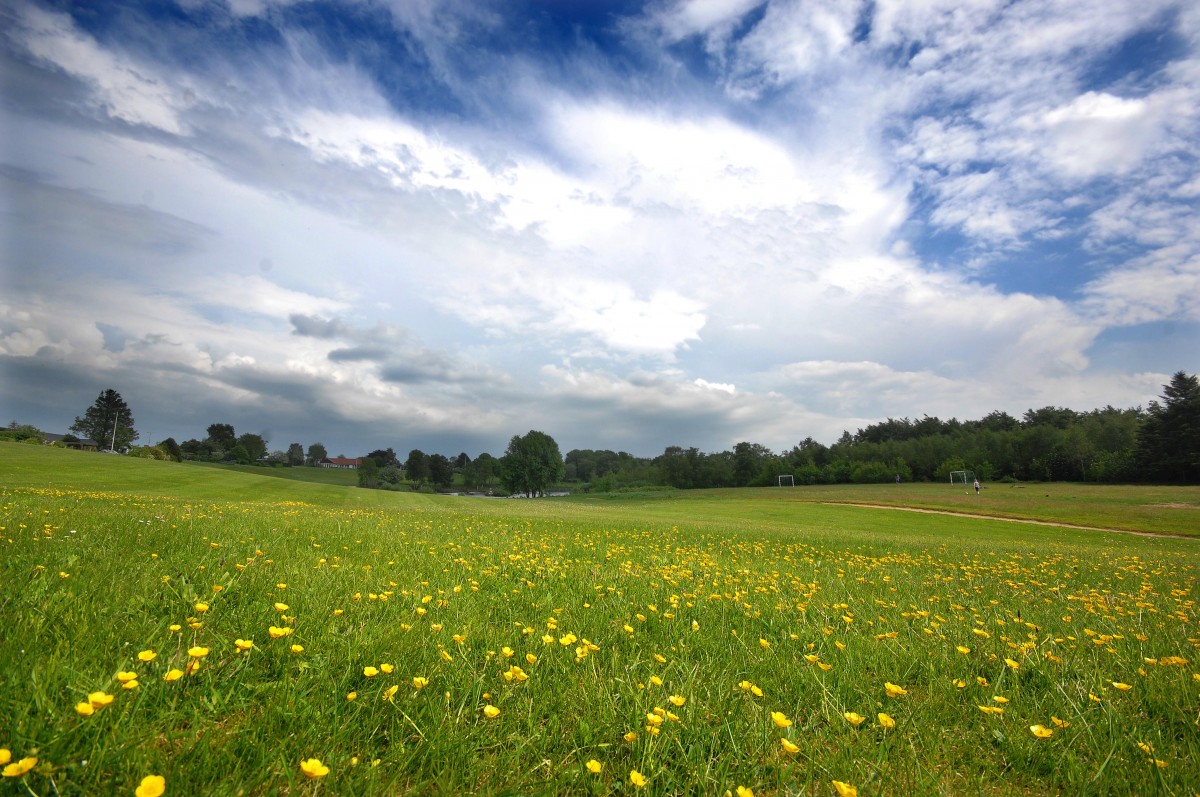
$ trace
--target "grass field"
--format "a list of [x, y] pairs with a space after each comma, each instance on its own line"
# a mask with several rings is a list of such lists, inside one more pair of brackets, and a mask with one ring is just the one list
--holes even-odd
[[625, 794], [1194, 794], [1200, 787], [1200, 669], [1195, 594], [1200, 542], [842, 504], [884, 504], [1195, 536], [1200, 489], [993, 487], [978, 497], [932, 485], [696, 492], [547, 501], [509, 501], [386, 493], [223, 470], [0, 443], [0, 747], [8, 756], [0, 789], [15, 794], [133, 793], [146, 776], [162, 776], [167, 794]]

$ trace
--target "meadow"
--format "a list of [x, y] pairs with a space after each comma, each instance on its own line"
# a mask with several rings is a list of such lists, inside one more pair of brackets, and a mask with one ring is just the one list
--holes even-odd
[[[937, 485], [713, 491], [522, 501], [389, 493], [167, 463], [0, 443], [0, 790], [14, 794], [739, 794], [1194, 794], [1200, 787], [1200, 632], [1195, 628], [1200, 488], [1086, 488], [1076, 485], [994, 486], [978, 497]], [[902, 506], [1176, 535], [1149, 536], [854, 506], [845, 503]]]

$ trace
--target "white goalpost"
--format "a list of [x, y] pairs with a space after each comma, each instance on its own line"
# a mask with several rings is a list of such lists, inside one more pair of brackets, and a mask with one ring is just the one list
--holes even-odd
[[794, 486], [794, 476], [790, 474], [786, 474], [777, 476], [777, 486]]
[[961, 483], [965, 484], [969, 484], [973, 483], [975, 479], [975, 475], [973, 471], [963, 470], [950, 471], [950, 480], [951, 484]]

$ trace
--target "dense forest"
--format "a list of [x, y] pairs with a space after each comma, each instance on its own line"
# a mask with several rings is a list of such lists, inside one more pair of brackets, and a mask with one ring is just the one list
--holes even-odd
[[819, 484], [949, 480], [951, 471], [970, 471], [981, 480], [1200, 483], [1200, 383], [1195, 376], [1179, 371], [1165, 387], [1161, 402], [1153, 400], [1146, 409], [1106, 408], [1083, 412], [1053, 406], [1029, 410], [1019, 419], [998, 410], [978, 420], [963, 421], [933, 417], [889, 419], [843, 435], [829, 447], [808, 437], [788, 451], [776, 453], [761, 445], [742, 441], [730, 450], [705, 454], [694, 448], [670, 447], [653, 459], [604, 450], [571, 450], [566, 456], [566, 480], [585, 484], [592, 491], [661, 485], [682, 488], [777, 485], [780, 476], [791, 476], [795, 484]]

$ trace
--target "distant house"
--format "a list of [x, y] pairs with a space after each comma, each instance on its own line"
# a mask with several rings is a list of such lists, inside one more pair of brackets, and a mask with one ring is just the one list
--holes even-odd
[[326, 468], [357, 469], [361, 465], [363, 458], [329, 457], [320, 460], [320, 466]]
[[50, 433], [43, 433], [42, 438], [46, 444], [60, 443], [66, 447], [77, 450], [88, 451], [99, 451], [99, 445], [97, 441], [89, 439], [82, 439], [72, 436], [62, 435]]

